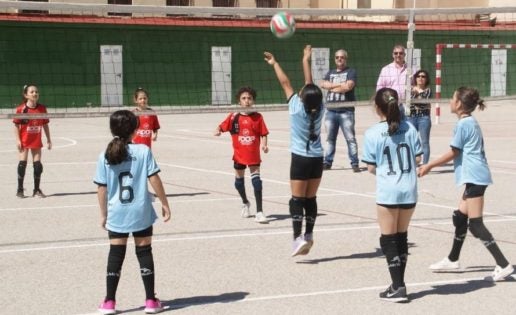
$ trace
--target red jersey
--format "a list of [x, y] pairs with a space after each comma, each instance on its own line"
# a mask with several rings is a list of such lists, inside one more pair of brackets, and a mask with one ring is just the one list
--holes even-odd
[[160, 129], [160, 125], [158, 119], [156, 115], [138, 115], [139, 122], [139, 126], [132, 140], [135, 144], [144, 144], [151, 148], [153, 131]]
[[256, 112], [254, 113], [245, 114], [235, 113], [230, 113], [224, 121], [218, 126], [222, 132], [230, 131], [232, 136], [232, 142], [234, 151], [233, 160], [237, 163], [245, 165], [256, 165], [261, 163], [260, 149], [261, 137], [267, 136], [269, 132], [261, 114]]
[[[49, 119], [28, 119], [14, 118], [12, 122], [19, 127], [20, 138], [21, 142], [23, 148], [32, 149], [37, 149], [43, 147], [41, 136], [43, 127], [49, 123]], [[30, 114], [40, 114], [47, 113], [46, 107], [38, 102], [35, 108], [31, 108], [26, 105], [26, 103], [21, 103], [16, 109], [17, 114], [25, 113]]]

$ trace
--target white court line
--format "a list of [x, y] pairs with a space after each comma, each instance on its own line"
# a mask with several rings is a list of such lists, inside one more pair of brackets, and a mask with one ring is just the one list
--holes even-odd
[[[69, 144], [60, 145], [56, 146], [52, 145], [52, 149], [60, 149], [68, 147], [77, 145], [77, 141], [73, 139], [62, 137], [51, 137], [54, 139], [61, 139], [70, 142]], [[14, 152], [18, 152], [18, 150], [17, 149], [14, 149], [10, 150], [0, 150], [0, 153], [7, 153]], [[43, 149], [47, 150], [45, 145], [43, 148]], [[16, 145], [15, 146], [16, 148]]]
[[[197, 236], [161, 237], [157, 235], [153, 237], [153, 243], [163, 243], [183, 241], [201, 241], [223, 239], [248, 237], [290, 235], [292, 232], [290, 227], [285, 228], [277, 231], [267, 231], [255, 232], [237, 233], [212, 235], [200, 233]], [[103, 241], [82, 244], [62, 245], [39, 247], [35, 247], [0, 250], [0, 254], [4, 254], [26, 252], [49, 251], [53, 250], [72, 249], [92, 247], [104, 247], [109, 245], [106, 241], [102, 240]], [[324, 228], [315, 228], [314, 232], [321, 233], [337, 232], [378, 229], [377, 223], [372, 223], [367, 225], [348, 227]], [[451, 225], [448, 219], [446, 222], [438, 222], [438, 221], [422, 223], [415, 223], [409, 225], [412, 227], [419, 227], [443, 225]], [[501, 222], [516, 221], [516, 217], [509, 219], [502, 219], [484, 220], [484, 222]]]
[[[2, 208], [4, 209], [0, 208], [0, 212], [18, 211], [27, 210], [47, 210], [66, 209], [81, 208], [98, 207], [97, 203], [92, 204], [73, 205], [57, 206], [35, 207]], [[241, 200], [241, 197], [227, 197], [223, 198], [214, 198], [195, 200], [187, 199], [189, 200], [175, 200], [172, 202], [173, 204], [182, 203], [198, 203], [226, 201], [237, 200]], [[263, 200], [278, 199], [285, 199], [291, 197], [291, 195], [277, 195], [275, 196], [268, 196]], [[318, 194], [318, 196], [323, 197], [342, 196], [349, 195], [345, 193], [332, 193], [330, 194]], [[159, 204], [159, 201], [154, 202]]]
[[488, 162], [492, 161], [493, 162], [507, 164], [516, 164], [516, 161], [512, 161], [498, 160], [491, 160], [491, 158]]
[[[92, 164], [96, 165], [96, 162], [90, 162], [87, 161], [83, 162], [45, 162], [44, 165], [79, 165]], [[0, 164], [0, 167], [10, 167], [18, 165], [18, 162], [10, 164]]]
[[[180, 309], [194, 306], [205, 305], [213, 305], [224, 304], [226, 305], [236, 303], [244, 303], [262, 301], [270, 301], [306, 297], [314, 297], [328, 295], [374, 291], [380, 291], [385, 289], [385, 285], [375, 286], [341, 289], [320, 291], [306, 292], [291, 294], [283, 294], [245, 298], [236, 300], [232, 300], [230, 299], [212, 302], [205, 302], [191, 303], [177, 304], [165, 305], [170, 309]], [[438, 285], [458, 284], [462, 283], [466, 284], [472, 281], [491, 281], [483, 277], [477, 277], [475, 278], [465, 278], [414, 283], [407, 283], [407, 287], [411, 288], [420, 287], [430, 287]], [[84, 313], [79, 315], [93, 315], [99, 313]], [[513, 274], [512, 278], [514, 278]]]
[[[200, 172], [231, 176], [235, 176], [233, 172], [221, 171], [186, 166], [167, 163], [158, 163], [161, 165], [167, 166], [169, 167], [183, 169]], [[325, 191], [333, 193], [337, 195], [351, 195], [363, 197], [371, 199], [376, 197], [374, 194], [368, 194], [345, 191], [341, 190], [322, 187], [319, 187], [319, 191]], [[418, 202], [418, 205], [423, 205], [431, 207], [449, 209], [455, 209], [455, 207], [443, 205], [432, 203]], [[89, 164], [96, 164], [96, 162], [70, 162], [66, 163], [47, 163], [53, 165], [60, 165], [64, 164], [69, 165], [82, 164], [80, 165]], [[290, 185], [290, 183], [288, 182], [264, 178], [262, 178], [262, 181], [267, 182], [283, 185]], [[0, 209], [0, 212], [5, 211], [13, 211], [17, 209], [13, 208], [8, 208], [6, 209]], [[485, 214], [494, 215], [498, 216], [505, 217], [504, 215], [500, 215], [495, 213], [488, 212], [484, 212]], [[509, 218], [513, 218], [513, 216], [506, 216]], [[59, 208], [61, 207], [53, 207], [53, 209]], [[251, 176], [246, 175], [247, 179]], [[87, 207], [91, 207], [91, 205], [86, 205]], [[265, 200], [269, 199], [269, 197], [266, 197]], [[67, 207], [73, 207], [71, 206], [64, 206]], [[43, 207], [38, 209], [44, 209]]]

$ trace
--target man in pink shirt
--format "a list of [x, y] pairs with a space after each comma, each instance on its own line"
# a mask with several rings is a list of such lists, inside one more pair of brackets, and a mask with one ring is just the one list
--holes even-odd
[[392, 56], [393, 54], [393, 62], [383, 67], [381, 71], [377, 82], [376, 91], [382, 88], [391, 88], [397, 91], [400, 102], [400, 109], [403, 116], [404, 110], [403, 105], [406, 99], [405, 95], [407, 79], [407, 65], [405, 61], [405, 48], [402, 44], [398, 44], [394, 46]]

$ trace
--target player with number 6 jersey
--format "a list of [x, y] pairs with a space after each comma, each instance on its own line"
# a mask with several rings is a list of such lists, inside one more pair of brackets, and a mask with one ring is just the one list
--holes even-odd
[[126, 110], [120, 110], [113, 113], [110, 117], [110, 127], [113, 138], [108, 145], [105, 151], [99, 155], [94, 183], [98, 185], [98, 200], [101, 212], [101, 226], [108, 231], [110, 246], [107, 265], [106, 280], [106, 295], [98, 310], [103, 314], [116, 314], [116, 293], [125, 256], [129, 234], [133, 234], [136, 254], [140, 266], [141, 276], [146, 294], [145, 313], [157, 313], [163, 310], [161, 302], [155, 297], [154, 284], [154, 263], [151, 244], [153, 232], [153, 224], [157, 217], [151, 201], [147, 186], [149, 181], [162, 205], [162, 214], [165, 222], [169, 221], [171, 216], [169, 206], [162, 182], [158, 174], [160, 170], [149, 147], [143, 145], [130, 143], [138, 126], [138, 119], [133, 112]]

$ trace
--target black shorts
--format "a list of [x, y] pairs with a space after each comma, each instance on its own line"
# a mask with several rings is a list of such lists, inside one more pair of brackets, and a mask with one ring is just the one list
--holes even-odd
[[[153, 235], [153, 227], [151, 224], [151, 226], [145, 229], [140, 231], [132, 232], [133, 237], [148, 237]], [[110, 231], [108, 231], [108, 235], [109, 239], [113, 239], [128, 238], [130, 233], [121, 233]]]
[[478, 185], [470, 183], [466, 183], [466, 186], [462, 197], [463, 199], [464, 200], [469, 198], [473, 198], [480, 197], [484, 196], [485, 190], [487, 189], [487, 185]]
[[416, 204], [417, 203], [409, 204], [388, 204], [390, 205], [384, 204], [378, 204], [377, 202], [377, 205], [390, 209], [398, 208], [406, 210], [409, 209], [415, 208]]
[[258, 166], [259, 168], [260, 164], [256, 164], [248, 165], [241, 164], [237, 162], [234, 162], [234, 169], [239, 170], [245, 170], [247, 166], [251, 167], [252, 166]]
[[304, 180], [321, 178], [323, 171], [323, 157], [305, 157], [292, 153], [291, 155], [290, 178], [292, 180]]

